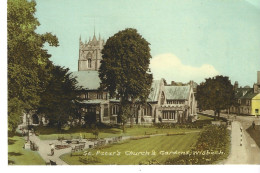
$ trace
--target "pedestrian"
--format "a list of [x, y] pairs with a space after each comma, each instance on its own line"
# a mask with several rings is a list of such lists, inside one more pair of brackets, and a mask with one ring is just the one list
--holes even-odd
[[242, 133], [242, 131], [243, 129], [241, 125], [240, 129]]
[[51, 151], [51, 156], [55, 155], [54, 154], [54, 149], [55, 147], [53, 143], [51, 145], [50, 143]]
[[252, 123], [252, 127], [255, 131], [255, 122], [253, 121]]

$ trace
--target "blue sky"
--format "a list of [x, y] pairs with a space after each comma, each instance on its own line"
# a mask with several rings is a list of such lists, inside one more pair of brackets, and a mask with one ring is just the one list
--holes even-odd
[[163, 0], [71, 0], [36, 0], [37, 4], [37, 10], [36, 15], [41, 25], [36, 31], [40, 33], [51, 32], [57, 36], [60, 42], [60, 46], [56, 48], [46, 47], [52, 55], [51, 59], [55, 64], [68, 67], [73, 71], [77, 71], [77, 66], [79, 43], [80, 34], [83, 41], [93, 36], [95, 25], [96, 35], [100, 34], [102, 38], [107, 39], [120, 30], [131, 27], [136, 28], [141, 35], [150, 43], [151, 53], [153, 57], [151, 61], [151, 68], [155, 78], [164, 77], [169, 83], [171, 80], [185, 82], [192, 79], [199, 83], [206, 77], [210, 77], [218, 74], [229, 76], [233, 83], [237, 80], [242, 85], [248, 85], [252, 86], [256, 79], [256, 71], [260, 71], [260, 5], [259, 0]]

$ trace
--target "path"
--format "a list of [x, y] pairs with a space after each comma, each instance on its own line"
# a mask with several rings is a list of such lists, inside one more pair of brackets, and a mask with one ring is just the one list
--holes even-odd
[[50, 162], [50, 160], [54, 161], [58, 165], [67, 165], [67, 163], [66, 163], [59, 158], [62, 154], [67, 153], [71, 151], [71, 148], [68, 148], [60, 150], [55, 150], [54, 154], [53, 156], [49, 156], [51, 148], [49, 144], [53, 143], [56, 144], [60, 144], [60, 142], [56, 140], [40, 140], [38, 136], [32, 135], [31, 137], [30, 135], [30, 140], [36, 144], [39, 148], [39, 150], [38, 152], [45, 161], [46, 162]]
[[240, 138], [241, 140], [241, 131], [240, 129], [241, 125], [238, 121], [234, 121], [233, 123], [232, 121], [231, 136], [231, 152], [227, 160], [223, 161], [222, 164], [248, 164], [248, 155], [246, 147], [246, 142], [245, 133], [243, 129], [242, 131], [242, 146], [240, 145], [241, 143]]

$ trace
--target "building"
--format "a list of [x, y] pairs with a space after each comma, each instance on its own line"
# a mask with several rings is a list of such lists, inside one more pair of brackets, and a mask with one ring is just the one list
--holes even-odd
[[[85, 117], [93, 117], [98, 121], [104, 123], [109, 123], [113, 124], [118, 123], [119, 99], [110, 97], [107, 91], [99, 91], [100, 80], [98, 75], [98, 71], [102, 57], [101, 53], [102, 49], [105, 44], [105, 40], [97, 39], [94, 33], [94, 37], [84, 44], [79, 38], [79, 50], [78, 71], [72, 73], [73, 77], [77, 77], [78, 85], [83, 87], [80, 93], [80, 97], [83, 99], [82, 103], [82, 115]], [[159, 80], [154, 80], [152, 84], [152, 90], [147, 100], [147, 105], [143, 106], [135, 105], [135, 113], [133, 118], [128, 120], [128, 123], [132, 122], [138, 124], [148, 124], [162, 122], [177, 123], [177, 122], [181, 123], [189, 121], [196, 121], [196, 109], [197, 105], [194, 94], [192, 82], [183, 86], [177, 86], [173, 84], [168, 85], [164, 79]]]
[[92, 41], [89, 37], [89, 41], [84, 43], [81, 41], [81, 37], [80, 36], [79, 43], [79, 54], [78, 67], [78, 71], [88, 71], [92, 70], [96, 71], [98, 70], [100, 66], [100, 62], [102, 58], [101, 51], [102, 50], [104, 45], [105, 45], [105, 41], [104, 40], [100, 38], [100, 34], [98, 40], [96, 39], [95, 32]]
[[239, 87], [237, 80], [234, 85], [235, 94], [235, 98], [237, 103], [237, 105], [230, 108], [230, 112], [233, 113], [244, 115], [253, 115], [257, 116], [260, 115], [260, 75], [260, 71], [258, 71], [257, 74], [257, 84], [256, 82], [253, 86], [253, 88], [248, 87], [250, 86], [243, 87], [245, 88]]

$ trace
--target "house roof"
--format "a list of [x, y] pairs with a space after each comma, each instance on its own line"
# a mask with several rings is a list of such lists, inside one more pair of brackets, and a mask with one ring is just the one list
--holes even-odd
[[238, 88], [236, 89], [235, 98], [240, 99], [251, 99], [257, 95], [257, 93], [254, 93], [253, 88]]
[[72, 76], [77, 78], [78, 84], [76, 85], [83, 87], [85, 89], [93, 90], [97, 90], [99, 88], [101, 81], [98, 74], [98, 71], [74, 71], [76, 72], [72, 72]]
[[166, 94], [165, 92], [166, 98], [168, 100], [187, 100], [189, 96], [190, 89], [190, 85], [186, 85], [188, 86], [165, 86], [165, 90]]

